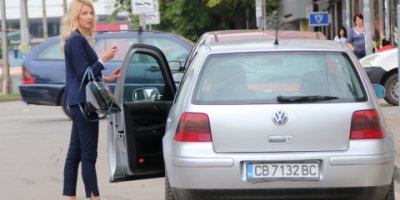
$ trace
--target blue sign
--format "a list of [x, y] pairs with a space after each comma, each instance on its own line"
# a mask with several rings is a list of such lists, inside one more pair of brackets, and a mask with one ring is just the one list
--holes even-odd
[[330, 17], [328, 12], [311, 12], [309, 15], [309, 25], [312, 26], [325, 26], [329, 25]]

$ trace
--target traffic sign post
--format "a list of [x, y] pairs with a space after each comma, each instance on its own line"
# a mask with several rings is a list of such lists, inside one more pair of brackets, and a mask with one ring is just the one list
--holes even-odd
[[140, 15], [150, 13], [154, 11], [154, 1], [152, 0], [131, 0], [132, 14], [135, 15]]
[[328, 26], [330, 22], [330, 16], [328, 12], [310, 12], [309, 15], [309, 25], [312, 26]]

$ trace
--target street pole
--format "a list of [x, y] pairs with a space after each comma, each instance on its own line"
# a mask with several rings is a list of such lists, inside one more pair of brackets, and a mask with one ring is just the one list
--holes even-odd
[[20, 21], [21, 39], [21, 45], [28, 46], [28, 48], [30, 43], [29, 40], [29, 29], [27, 15], [28, 17], [27, 10], [27, 0], [20, 0]]
[[[400, 0], [397, 0], [397, 27], [400, 27]], [[398, 68], [398, 73], [400, 70], [400, 64], [399, 66], [400, 60], [400, 51], [398, 51], [398, 62], [397, 60]], [[397, 43], [399, 46], [400, 42], [400, 33], [398, 28], [397, 35]], [[398, 76], [398, 81], [397, 86], [400, 82], [400, 76]], [[400, 89], [397, 87], [395, 87], [396, 90]], [[399, 92], [400, 92], [399, 90], [398, 92], [397, 90], [397, 95], [398, 93]], [[399, 109], [400, 107], [400, 102], [399, 104]]]
[[385, 35], [386, 39], [389, 39], [390, 37], [390, 13], [389, 0], [385, 0], [384, 5], [385, 24]]
[[67, 13], [67, 0], [63, 0], [63, 10], [65, 16]]
[[46, 0], [42, 0], [42, 7], [43, 17], [42, 21], [43, 31], [43, 38], [46, 40], [48, 37], [48, 32], [47, 21], [46, 6]]
[[11, 93], [10, 80], [10, 75], [8, 59], [8, 47], [7, 32], [6, 25], [5, 0], [1, 0], [1, 22], [2, 42], [2, 81], [3, 79], [2, 88], [2, 94], [6, 94], [7, 95]]
[[371, 21], [370, 7], [369, 0], [363, 0], [363, 11], [364, 21], [363, 19], [364, 24], [365, 38], [366, 36], [365, 43], [366, 55], [368, 55], [372, 54], [372, 44], [371, 29], [371, 25], [370, 21]]
[[139, 26], [142, 27], [142, 30], [146, 30], [146, 25], [145, 16], [146, 15], [142, 14], [140, 15], [139, 16]]
[[345, 0], [346, 2], [345, 1], [346, 5], [345, 7], [346, 9], [346, 18], [345, 16], [346, 22], [346, 28], [349, 33], [351, 28], [350, 18], [351, 20], [350, 12], [351, 8], [350, 7], [350, 0]]

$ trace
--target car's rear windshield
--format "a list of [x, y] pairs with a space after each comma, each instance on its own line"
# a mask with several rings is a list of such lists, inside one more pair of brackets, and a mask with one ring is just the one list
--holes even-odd
[[192, 103], [197, 104], [252, 104], [269, 103], [273, 104], [284, 103], [332, 103], [365, 101], [367, 99], [364, 87], [354, 66], [347, 54], [340, 52], [258, 52], [254, 53], [236, 53], [214, 54], [208, 57], [202, 69], [198, 80], [196, 86]]

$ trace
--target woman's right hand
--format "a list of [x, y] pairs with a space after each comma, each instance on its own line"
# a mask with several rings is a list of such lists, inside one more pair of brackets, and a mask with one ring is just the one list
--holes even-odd
[[104, 63], [105, 62], [109, 60], [114, 57], [115, 53], [119, 50], [118, 49], [115, 45], [114, 47], [110, 48], [105, 51], [101, 57], [101, 59]]

